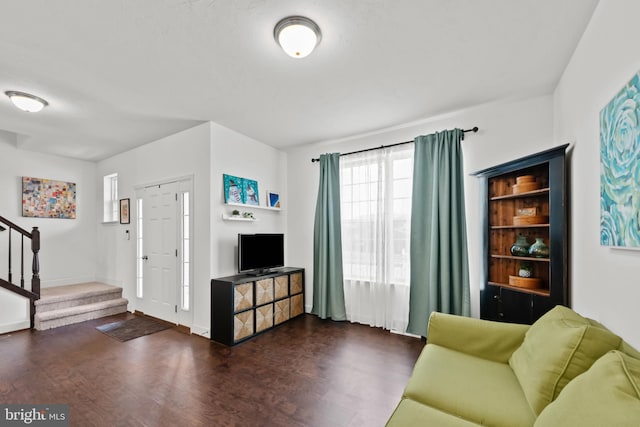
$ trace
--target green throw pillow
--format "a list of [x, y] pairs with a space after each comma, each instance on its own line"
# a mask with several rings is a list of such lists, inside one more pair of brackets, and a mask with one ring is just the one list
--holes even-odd
[[593, 362], [609, 351], [619, 347], [621, 339], [603, 327], [582, 317], [567, 307], [557, 306], [535, 322], [526, 333], [523, 343], [511, 356], [509, 363], [515, 374], [533, 411], [537, 415], [558, 396], [567, 383], [590, 368]]
[[618, 351], [612, 351], [596, 361], [588, 371], [571, 381], [553, 403], [547, 406], [538, 418], [534, 426], [539, 427], [572, 426], [589, 427], [640, 426], [640, 361]]

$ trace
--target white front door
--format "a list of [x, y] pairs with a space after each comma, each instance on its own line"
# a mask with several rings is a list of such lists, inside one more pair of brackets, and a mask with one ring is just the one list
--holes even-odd
[[178, 323], [177, 305], [180, 286], [178, 271], [178, 220], [177, 183], [173, 182], [144, 188], [143, 193], [143, 256], [142, 307], [145, 314], [174, 323]]

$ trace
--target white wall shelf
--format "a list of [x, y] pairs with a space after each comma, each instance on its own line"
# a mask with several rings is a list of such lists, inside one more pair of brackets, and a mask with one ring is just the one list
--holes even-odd
[[258, 220], [255, 218], [247, 218], [243, 217], [240, 215], [227, 215], [223, 214], [222, 217], [223, 220], [232, 221], [237, 221], [254, 222]]
[[253, 205], [244, 204], [232, 203], [225, 203], [225, 205], [230, 206], [240, 207], [248, 210], [255, 209], [267, 210], [276, 211], [281, 211], [281, 208], [277, 208], [265, 206]]

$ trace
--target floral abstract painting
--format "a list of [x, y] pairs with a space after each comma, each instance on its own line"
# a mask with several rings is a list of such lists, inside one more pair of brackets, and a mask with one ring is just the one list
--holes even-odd
[[22, 177], [22, 217], [55, 218], [76, 219], [76, 184], [72, 182], [57, 181], [53, 180], [29, 177]]
[[601, 187], [600, 192], [601, 228], [600, 237], [601, 245], [608, 246], [640, 249], [640, 72], [638, 72], [615, 96], [600, 112]]

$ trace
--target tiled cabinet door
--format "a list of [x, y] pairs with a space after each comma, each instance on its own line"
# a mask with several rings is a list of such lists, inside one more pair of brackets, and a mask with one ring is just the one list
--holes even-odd
[[253, 307], [253, 282], [238, 284], [234, 286], [234, 312], [241, 311]]
[[253, 310], [248, 310], [234, 315], [234, 341], [238, 341], [246, 337], [250, 336], [254, 334], [254, 314]]
[[256, 305], [262, 305], [273, 301], [274, 297], [274, 278], [268, 278], [266, 279], [256, 281]]

